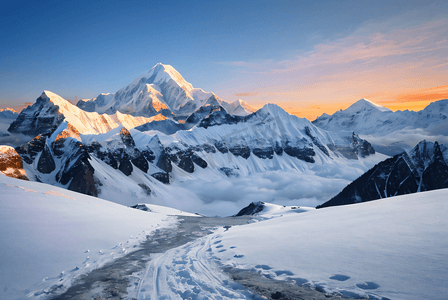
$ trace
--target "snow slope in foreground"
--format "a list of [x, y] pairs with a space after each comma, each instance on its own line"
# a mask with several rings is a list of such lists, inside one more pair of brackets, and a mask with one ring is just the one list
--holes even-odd
[[174, 225], [176, 219], [167, 215], [178, 213], [174, 210], [167, 210], [160, 207], [148, 205], [152, 212], [146, 212], [45, 184], [14, 179], [0, 174], [0, 259], [0, 299], [25, 299], [27, 294], [39, 298], [55, 284], [62, 284], [67, 287], [74, 278], [128, 252], [137, 249], [139, 243], [157, 228]]
[[384, 297], [392, 299], [446, 299], [448, 294], [446, 283], [448, 276], [448, 260], [446, 253], [448, 246], [448, 189], [439, 190], [410, 195], [401, 196], [359, 204], [313, 210], [298, 214], [289, 214], [269, 220], [232, 228], [225, 232], [222, 228], [214, 239], [213, 252], [224, 264], [239, 268], [251, 268], [279, 279], [287, 277], [296, 279], [299, 284], [307, 281], [311, 286], [318, 286], [328, 292], [337, 292], [350, 297], [370, 295], [380, 299]]

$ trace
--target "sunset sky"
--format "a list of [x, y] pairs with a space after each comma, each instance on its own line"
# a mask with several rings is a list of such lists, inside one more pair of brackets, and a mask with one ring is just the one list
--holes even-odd
[[35, 100], [45, 89], [54, 92], [66, 99], [92, 98], [103, 92], [115, 92], [146, 72], [159, 62], [172, 65], [194, 86], [213, 92], [227, 101], [242, 99], [257, 108], [269, 102], [276, 103], [291, 113], [312, 119], [319, 115], [346, 108], [355, 101], [365, 98], [395, 110], [400, 109], [420, 110], [432, 101], [448, 98], [448, 1], [232, 1], [51, 1], [37, 1], [7, 0], [0, 3], [0, 107], [15, 107]]

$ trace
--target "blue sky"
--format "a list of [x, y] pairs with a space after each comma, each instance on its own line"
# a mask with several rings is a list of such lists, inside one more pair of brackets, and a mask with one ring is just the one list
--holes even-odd
[[[389, 41], [389, 34], [400, 36], [396, 31], [427, 26], [430, 33], [434, 30], [431, 22], [437, 22], [438, 34], [431, 42], [436, 43], [447, 36], [443, 21], [447, 21], [448, 1], [199, 1], [26, 1], [17, 0], [0, 2], [0, 107], [18, 105], [24, 102], [34, 102], [43, 90], [50, 90], [67, 99], [92, 98], [103, 92], [116, 92], [159, 62], [172, 65], [194, 86], [210, 91], [227, 100], [243, 99], [251, 103], [269, 102], [269, 94], [278, 93], [287, 77], [288, 87], [304, 84], [304, 73], [275, 76], [276, 70], [286, 70], [295, 63], [300, 63], [316, 54], [324, 47], [342, 45], [349, 48], [358, 45], [360, 39], [366, 45], [372, 45], [372, 35], [381, 34]], [[301, 101], [301, 94], [282, 96], [290, 105]], [[334, 71], [322, 68], [313, 77], [327, 76]], [[426, 57], [437, 56], [439, 62], [444, 59], [442, 50]], [[422, 87], [427, 88], [441, 84], [435, 80]], [[356, 100], [354, 95], [348, 93], [347, 101]], [[339, 69], [348, 69], [354, 66], [338, 65]], [[354, 36], [358, 37], [354, 43], [347, 42]], [[370, 62], [385, 65], [388, 61]], [[420, 55], [413, 52], [412, 60]], [[308, 93], [303, 96], [312, 102]], [[282, 99], [273, 97], [273, 103]]]

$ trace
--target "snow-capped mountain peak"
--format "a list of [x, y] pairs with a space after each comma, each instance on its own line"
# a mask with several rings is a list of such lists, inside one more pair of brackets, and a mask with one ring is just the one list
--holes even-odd
[[374, 109], [378, 110], [382, 112], [391, 111], [391, 110], [385, 107], [375, 103], [367, 99], [363, 98], [353, 104], [348, 108], [344, 111], [347, 113], [354, 113], [359, 112], [365, 110], [370, 110]]
[[233, 102], [229, 103], [228, 103], [224, 101], [221, 101], [221, 106], [223, 106], [226, 111], [233, 115], [241, 116], [245, 116], [252, 113], [256, 111], [256, 109], [252, 107], [246, 102], [240, 99], [238, 99]]
[[220, 105], [228, 112], [233, 115], [244, 116], [256, 111], [244, 101], [240, 100], [230, 103], [218, 98], [214, 93], [205, 91], [199, 88], [195, 88], [183, 78], [181, 74], [170, 65], [158, 63], [147, 73], [137, 78], [127, 86], [119, 90], [114, 94], [101, 94], [96, 98], [89, 100], [82, 100], [78, 102], [77, 106], [85, 111], [112, 114], [118, 111], [135, 116], [140, 116], [151, 117], [161, 112], [166, 117], [178, 120], [185, 120], [204, 105], [209, 104]]
[[201, 89], [195, 88], [182, 77], [182, 75], [171, 66], [158, 63], [146, 74], [137, 78], [127, 86], [119, 90], [115, 94], [105, 95], [101, 95], [91, 100], [83, 100], [78, 102], [77, 106], [85, 111], [112, 114], [118, 111], [136, 116], [152, 117], [160, 112], [165, 116], [172, 117], [174, 114], [180, 116], [187, 117], [205, 103], [214, 94], [210, 92], [205, 92]]
[[150, 78], [155, 75], [155, 78], [151, 81], [158, 84], [162, 82], [166, 83], [170, 80], [174, 81], [181, 87], [185, 90], [190, 91], [193, 89], [193, 86], [184, 79], [181, 74], [170, 65], [165, 65], [161, 63], [157, 63], [144, 77]]
[[36, 103], [24, 109], [8, 129], [9, 132], [18, 133], [34, 136], [45, 132], [49, 130], [53, 130], [61, 124], [64, 120], [68, 122], [74, 130], [81, 134], [95, 134], [107, 132], [121, 124], [129, 129], [156, 120], [166, 119], [164, 116], [157, 115], [151, 118], [140, 117], [136, 117], [118, 112], [113, 115], [101, 115], [96, 112], [87, 112], [79, 108], [55, 93], [45, 90], [37, 100]]

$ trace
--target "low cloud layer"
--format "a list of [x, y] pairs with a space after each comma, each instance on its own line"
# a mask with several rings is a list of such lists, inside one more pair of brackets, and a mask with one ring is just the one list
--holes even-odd
[[[242, 208], [253, 202], [260, 201], [283, 205], [290, 205], [314, 207], [328, 200], [344, 188], [351, 181], [346, 179], [330, 179], [318, 176], [308, 172], [304, 174], [281, 171], [270, 171], [263, 173], [256, 173], [245, 177], [225, 178], [211, 182], [206, 182], [202, 180], [190, 180], [173, 184], [173, 187], [187, 190], [184, 200], [176, 203], [176, 207], [192, 212], [196, 212], [207, 215], [214, 215], [227, 216], [235, 214]], [[196, 197], [195, 201], [187, 201], [187, 198]], [[197, 205], [199, 199], [202, 205]], [[351, 174], [356, 178], [357, 174]]]

